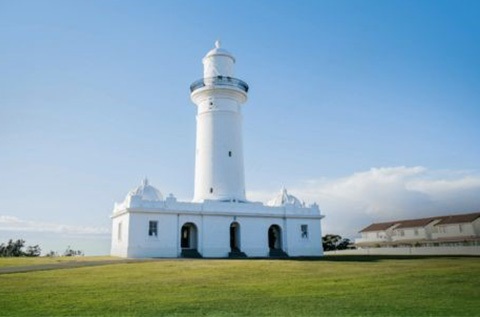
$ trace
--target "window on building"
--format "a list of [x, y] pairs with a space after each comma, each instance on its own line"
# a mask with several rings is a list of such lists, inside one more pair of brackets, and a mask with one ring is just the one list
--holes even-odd
[[122, 239], [122, 222], [119, 222], [118, 225], [117, 233], [117, 237], [118, 241], [121, 241]]
[[302, 224], [300, 228], [301, 230], [301, 237], [304, 239], [308, 239], [308, 225], [304, 224]]
[[417, 236], [419, 235], [419, 233], [418, 229], [414, 229], [414, 235]]
[[229, 151], [228, 154], [230, 158], [232, 155], [232, 151]]
[[399, 235], [403, 237], [404, 235], [405, 237], [405, 233], [404, 230], [399, 230]]
[[213, 188], [210, 188], [210, 193], [213, 193]]
[[459, 224], [459, 232], [463, 232], [464, 230], [464, 228], [462, 224]]
[[446, 230], [444, 226], [438, 226], [438, 232], [441, 233], [446, 233]]
[[149, 221], [149, 228], [148, 235], [156, 237], [158, 234], [158, 221]]

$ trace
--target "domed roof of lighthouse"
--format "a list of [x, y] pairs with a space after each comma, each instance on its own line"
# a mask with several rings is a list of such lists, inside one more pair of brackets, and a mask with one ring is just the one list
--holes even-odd
[[207, 53], [204, 58], [205, 59], [216, 56], [225, 56], [230, 57], [235, 63], [235, 59], [233, 55], [228, 51], [222, 48], [221, 47], [221, 42], [218, 40], [216, 40], [215, 43], [215, 48], [214, 48]]
[[292, 195], [288, 194], [286, 188], [282, 188], [281, 192], [267, 203], [268, 206], [274, 206], [272, 207], [279, 206], [292, 205], [296, 207], [303, 207], [304, 205], [305, 204], [296, 197]]
[[162, 201], [163, 197], [160, 191], [154, 187], [150, 185], [147, 178], [144, 178], [141, 185], [130, 191], [127, 195], [126, 200], [130, 197], [135, 196], [139, 196], [142, 201]]

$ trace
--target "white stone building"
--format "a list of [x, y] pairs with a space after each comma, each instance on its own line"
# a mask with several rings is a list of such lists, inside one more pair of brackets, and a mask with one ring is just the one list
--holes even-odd
[[123, 202], [115, 205], [112, 217], [112, 255], [124, 257], [254, 257], [317, 256], [323, 255], [320, 211], [317, 204], [307, 206], [284, 189], [267, 204], [247, 201], [244, 178], [241, 106], [247, 101], [248, 84], [234, 77], [235, 57], [221, 47], [217, 40], [215, 47], [203, 59], [204, 77], [191, 85], [191, 98], [197, 107], [197, 118], [194, 197], [192, 202], [180, 202], [172, 195], [165, 197], [145, 179], [141, 185], [129, 192]]

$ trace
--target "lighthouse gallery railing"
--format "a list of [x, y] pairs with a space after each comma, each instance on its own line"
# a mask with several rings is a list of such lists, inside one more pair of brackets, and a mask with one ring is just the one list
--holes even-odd
[[190, 89], [191, 92], [203, 87], [210, 86], [228, 86], [235, 87], [244, 91], [248, 93], [249, 87], [247, 83], [239, 79], [226, 76], [215, 76], [217, 77], [203, 78], [198, 80], [191, 84]]

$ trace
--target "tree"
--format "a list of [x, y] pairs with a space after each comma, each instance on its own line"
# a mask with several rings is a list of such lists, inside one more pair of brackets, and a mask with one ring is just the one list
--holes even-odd
[[51, 250], [44, 256], [49, 257], [57, 257], [58, 255], [58, 253], [52, 250]]
[[342, 238], [340, 235], [330, 234], [328, 234], [323, 237], [322, 238], [322, 242], [324, 251], [343, 250], [348, 249], [349, 243], [350, 245], [350, 241], [351, 240]]
[[345, 250], [349, 248], [349, 246], [351, 243], [350, 239], [346, 238], [342, 239], [337, 245], [337, 250]]
[[21, 239], [14, 241], [11, 238], [6, 245], [2, 243], [0, 246], [0, 252], [1, 256], [6, 257], [18, 257], [23, 255], [22, 247], [23, 249], [25, 242], [25, 241]]
[[25, 256], [31, 257], [35, 257], [40, 256], [41, 252], [41, 247], [40, 249], [39, 245], [34, 245], [36, 246], [28, 246], [26, 252], [25, 251]]
[[73, 250], [69, 245], [63, 254], [63, 256], [70, 256], [68, 257], [75, 256], [82, 256], [84, 255], [83, 251], [79, 250]]
[[15, 241], [10, 239], [7, 244], [0, 244], [0, 257], [9, 257], [32, 256], [40, 256], [41, 252], [39, 245], [31, 246], [27, 246], [27, 251], [22, 251], [25, 246], [25, 240], [19, 239]]

